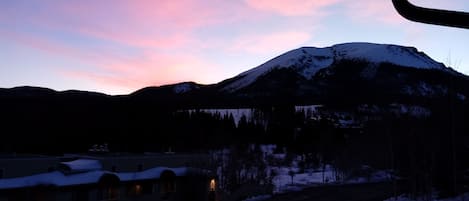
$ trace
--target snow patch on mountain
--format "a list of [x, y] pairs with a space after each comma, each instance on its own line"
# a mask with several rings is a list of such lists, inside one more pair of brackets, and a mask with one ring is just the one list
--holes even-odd
[[442, 96], [447, 94], [448, 92], [448, 88], [444, 86], [440, 85], [432, 85], [425, 82], [420, 82], [415, 85], [407, 86], [405, 86], [402, 90], [403, 93], [409, 95], [414, 95], [427, 97]]
[[379, 119], [380, 119], [383, 114], [391, 114], [397, 116], [409, 116], [417, 118], [424, 118], [429, 116], [432, 114], [431, 110], [425, 107], [420, 106], [416, 105], [412, 105], [396, 103], [392, 104], [386, 106], [370, 105], [366, 104], [362, 105], [360, 105], [357, 109], [358, 112], [367, 114], [372, 116], [377, 114], [379, 115], [375, 117]]
[[401, 115], [408, 115], [410, 116], [423, 118], [424, 117], [428, 117], [431, 115], [431, 111], [428, 109], [427, 108], [415, 105], [408, 105], [395, 103], [390, 105], [391, 106], [390, 111], [394, 114], [398, 116]]
[[435, 61], [422, 52], [419, 52], [416, 48], [393, 45], [366, 43], [345, 43], [323, 48], [309, 47], [304, 47], [293, 50], [272, 59], [257, 67], [242, 73], [235, 77], [234, 81], [223, 88], [223, 90], [230, 91], [234, 91], [247, 86], [256, 81], [259, 77], [268, 73], [275, 69], [287, 68], [291, 68], [307, 79], [311, 79], [318, 71], [324, 68], [330, 67], [334, 62], [346, 59], [353, 60], [362, 60], [367, 61], [373, 64], [390, 63], [401, 66], [424, 69], [447, 69], [443, 64]]
[[388, 62], [397, 65], [407, 67], [419, 68], [426, 69], [443, 69], [446, 67], [440, 63], [435, 61], [422, 52], [419, 52], [416, 48], [412, 47], [407, 47], [395, 45], [390, 45], [367, 43], [346, 43], [344, 44], [339, 44], [332, 47], [333, 50], [337, 59], [362, 59], [370, 62], [380, 64], [378, 63]]
[[188, 92], [199, 87], [195, 86], [193, 83], [189, 83], [185, 82], [187, 83], [182, 83], [174, 85], [173, 90], [174, 93], [180, 94]]

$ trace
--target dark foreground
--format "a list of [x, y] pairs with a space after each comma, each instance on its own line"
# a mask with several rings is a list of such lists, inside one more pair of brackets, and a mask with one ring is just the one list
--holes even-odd
[[[272, 198], [266, 201], [382, 201], [391, 197], [394, 195], [394, 189], [392, 183], [370, 183], [368, 184], [354, 184], [335, 186], [329, 186], [313, 187], [302, 190], [304, 191], [286, 193], [273, 196]], [[398, 192], [399, 188], [395, 190]]]

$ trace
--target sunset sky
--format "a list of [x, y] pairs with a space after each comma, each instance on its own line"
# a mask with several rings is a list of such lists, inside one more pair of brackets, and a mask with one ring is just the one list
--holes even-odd
[[[451, 66], [462, 73], [469, 74], [469, 30], [410, 22], [400, 17], [394, 9], [390, 0], [74, 0], [1, 0], [0, 8], [0, 89], [18, 86], [38, 86], [61, 90], [73, 89], [102, 92], [109, 94], [126, 94], [146, 86], [155, 86], [185, 81], [193, 81], [204, 84], [215, 83], [257, 66], [282, 53], [303, 46], [324, 47], [347, 42], [368, 42], [414, 46], [436, 60]], [[411, 0], [415, 5], [465, 11], [469, 12], [468, 0]]]

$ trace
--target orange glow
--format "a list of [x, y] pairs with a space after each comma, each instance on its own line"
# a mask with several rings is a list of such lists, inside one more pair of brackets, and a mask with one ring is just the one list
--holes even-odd
[[142, 190], [142, 189], [141, 185], [137, 184], [135, 186], [135, 193], [136, 195], [140, 195]]
[[216, 185], [215, 179], [211, 179], [210, 184], [210, 191], [215, 191]]

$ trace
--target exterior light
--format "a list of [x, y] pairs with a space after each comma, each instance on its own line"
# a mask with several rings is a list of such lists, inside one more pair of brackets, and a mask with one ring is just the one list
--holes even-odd
[[215, 191], [216, 185], [215, 179], [211, 179], [210, 182], [210, 191]]

